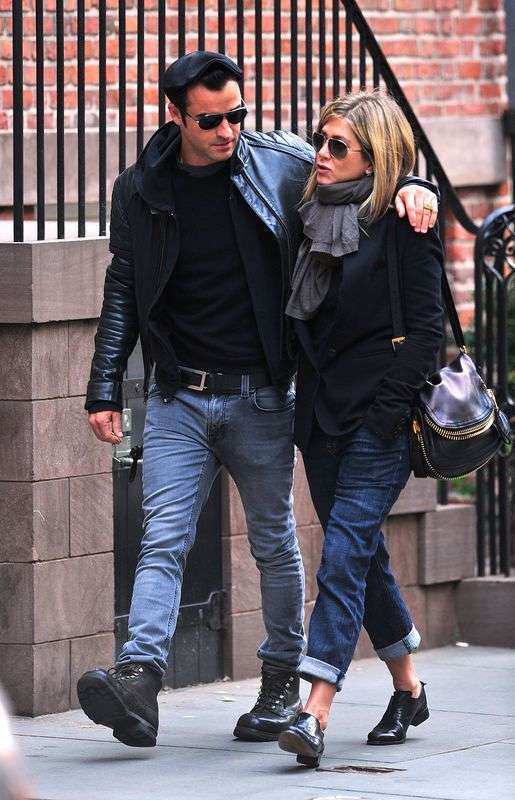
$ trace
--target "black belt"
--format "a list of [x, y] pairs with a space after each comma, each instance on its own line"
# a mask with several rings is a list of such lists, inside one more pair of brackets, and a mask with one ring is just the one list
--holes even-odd
[[208, 392], [222, 394], [245, 394], [252, 390], [271, 385], [272, 381], [268, 373], [263, 370], [237, 375], [203, 371], [183, 366], [179, 366], [180, 383], [182, 387], [201, 392]]

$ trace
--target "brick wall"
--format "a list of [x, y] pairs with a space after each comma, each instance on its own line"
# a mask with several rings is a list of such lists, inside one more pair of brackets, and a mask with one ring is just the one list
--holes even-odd
[[504, 107], [506, 63], [505, 53], [503, 0], [361, 0], [359, 4], [378, 39], [405, 92], [418, 114], [423, 117], [486, 115], [498, 117]]
[[[499, 120], [506, 103], [506, 67], [503, 0], [363, 0], [359, 3], [417, 114], [425, 120], [452, 119]], [[448, 256], [463, 320], [467, 324], [472, 320], [472, 237], [453, 223], [450, 230]], [[145, 124], [149, 129], [158, 125], [157, 0], [145, 0]], [[86, 126], [96, 127], [98, 120], [98, 0], [85, 0], [86, 17], [85, 26]], [[0, 130], [8, 130], [12, 124], [11, 25], [11, 0], [0, 0]], [[77, 92], [76, 35], [76, 0], [65, 0], [65, 127], [73, 129], [76, 124]], [[118, 124], [118, 0], [107, 0], [107, 125], [116, 128]], [[273, 127], [274, 89], [274, 0], [262, 0], [264, 127]], [[24, 101], [26, 129], [35, 129], [35, 31], [34, 0], [24, 0]], [[48, 130], [56, 126], [56, 87], [55, 0], [45, 0], [45, 124]], [[128, 128], [136, 125], [137, 69], [137, 0], [127, 0], [127, 119]], [[468, 212], [478, 223], [494, 208], [509, 202], [509, 187], [505, 181], [493, 186], [459, 190]], [[282, 0], [282, 47], [281, 70], [282, 128], [290, 126], [290, 3]], [[251, 107], [254, 100], [255, 3], [245, 0], [245, 98]], [[298, 0], [299, 121], [301, 134], [305, 125], [305, 0]], [[178, 46], [178, 0], [167, 0], [167, 62], [176, 58]], [[312, 3], [313, 68], [313, 108], [319, 105], [318, 57], [319, 49], [319, 1]], [[218, 49], [218, 0], [206, 0], [206, 49]], [[226, 52], [236, 58], [236, 1], [226, 2]], [[326, 0], [327, 97], [332, 96], [332, 2]], [[197, 0], [187, 0], [186, 50], [197, 49]], [[340, 51], [344, 54], [344, 11], [340, 13]], [[342, 57], [341, 87], [343, 91], [344, 62]], [[357, 41], [354, 52], [357, 74]]]

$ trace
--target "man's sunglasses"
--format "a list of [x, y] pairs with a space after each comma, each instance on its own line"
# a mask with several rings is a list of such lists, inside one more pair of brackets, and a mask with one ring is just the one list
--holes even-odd
[[243, 121], [249, 111], [244, 104], [242, 106], [225, 113], [205, 113], [193, 116], [187, 112], [185, 112], [187, 116], [194, 120], [202, 130], [212, 130], [218, 127], [222, 122], [224, 118], [232, 125], [239, 124]]
[[363, 152], [362, 149], [351, 149], [344, 141], [334, 138], [329, 138], [320, 132], [314, 132], [312, 135], [312, 143], [314, 148], [317, 153], [321, 150], [326, 142], [328, 143], [328, 148], [330, 155], [336, 159], [340, 160], [345, 158], [349, 152]]

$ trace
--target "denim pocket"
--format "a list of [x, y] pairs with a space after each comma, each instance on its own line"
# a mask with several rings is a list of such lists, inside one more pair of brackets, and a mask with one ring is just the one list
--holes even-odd
[[408, 431], [407, 426], [401, 430], [397, 436], [385, 438], [380, 436], [365, 424], [362, 424], [357, 430], [354, 436], [355, 440], [361, 440], [373, 444], [375, 448], [382, 450], [403, 450], [408, 444]]
[[154, 382], [149, 387], [148, 393], [147, 397], [150, 398], [156, 396], [160, 396], [161, 393], [158, 384]]
[[267, 386], [256, 389], [252, 392], [251, 397], [254, 406], [259, 410], [265, 412], [280, 412], [290, 410], [294, 407], [295, 399], [295, 391], [291, 388], [283, 392], [279, 392], [274, 386]]

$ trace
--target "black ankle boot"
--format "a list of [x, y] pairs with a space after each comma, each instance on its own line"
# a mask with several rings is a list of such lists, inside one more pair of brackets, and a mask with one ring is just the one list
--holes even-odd
[[148, 747], [155, 746], [158, 728], [158, 710], [157, 695], [162, 685], [161, 676], [154, 670], [140, 663], [134, 662], [106, 670], [97, 669], [84, 673], [77, 683], [77, 691], [80, 704], [87, 716], [97, 724], [105, 725], [113, 730], [113, 736], [126, 745], [137, 747]]
[[417, 726], [429, 718], [429, 713], [425, 691], [425, 685], [422, 681], [421, 693], [418, 698], [413, 698], [410, 691], [395, 691], [391, 698], [386, 711], [379, 723], [368, 735], [367, 743], [371, 745], [383, 745], [400, 744], [405, 742], [407, 730], [410, 725]]
[[256, 703], [250, 712], [243, 714], [238, 721], [233, 735], [237, 738], [249, 741], [276, 741], [280, 733], [284, 730], [295, 720], [302, 709], [299, 693], [299, 678], [291, 671], [270, 672], [264, 665], [262, 671], [261, 686]]
[[287, 752], [293, 753], [297, 754], [297, 762], [306, 766], [314, 768], [319, 766], [320, 760], [324, 750], [324, 735], [317, 718], [311, 714], [303, 712], [298, 717], [296, 721], [280, 734], [278, 741], [279, 747]]

